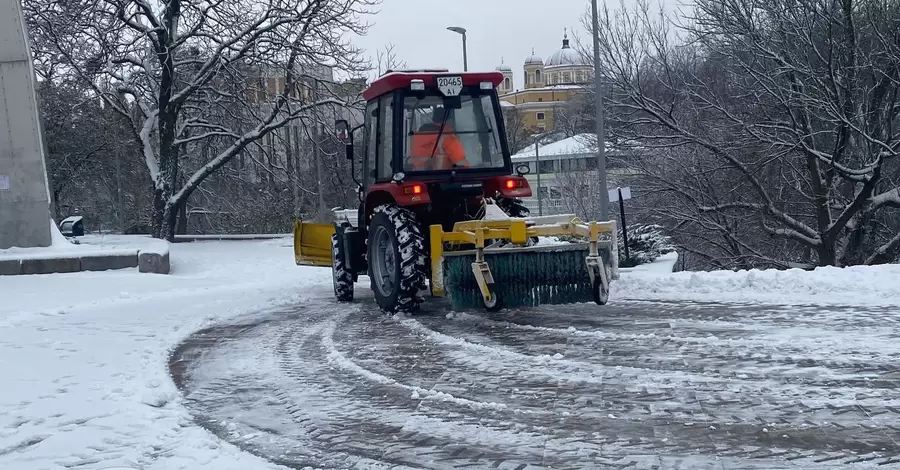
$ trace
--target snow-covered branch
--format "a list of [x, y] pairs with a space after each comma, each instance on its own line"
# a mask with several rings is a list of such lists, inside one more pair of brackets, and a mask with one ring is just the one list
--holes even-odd
[[[709, 251], [740, 256], [751, 251], [760, 262], [782, 259], [786, 263], [839, 265], [863, 263], [884, 240], [891, 240], [900, 229], [900, 218], [890, 210], [900, 207], [900, 195], [896, 191], [900, 166], [900, 79], [894, 58], [900, 59], [900, 44], [892, 40], [900, 13], [874, 3], [854, 3], [853, 11], [788, 0], [755, 3], [752, 9], [743, 0], [697, 0], [694, 17], [672, 30], [667, 12], [654, 17], [649, 0], [637, 0], [613, 13], [606, 7], [600, 17], [600, 69], [608, 89], [609, 131], [617, 140], [637, 142], [634, 147], [645, 155], [627, 163], [634, 172], [632, 185], [661, 193], [645, 213], [690, 230], [680, 235], [707, 245]], [[700, 237], [700, 230], [733, 234], [732, 238]], [[593, 59], [589, 44], [582, 52], [586, 58]], [[584, 24], [589, 27], [591, 18], [586, 14]], [[897, 257], [891, 250], [882, 255]]]
[[267, 119], [252, 130], [245, 133], [226, 149], [194, 173], [179, 191], [173, 194], [169, 199], [169, 204], [174, 204], [182, 199], [207, 177], [226, 163], [249, 144], [258, 140], [272, 131], [282, 127], [295, 118], [301, 113], [309, 109], [330, 104], [337, 105], [346, 104], [336, 99], [330, 98], [297, 108], [293, 115], [276, 118], [278, 113], [273, 111]]

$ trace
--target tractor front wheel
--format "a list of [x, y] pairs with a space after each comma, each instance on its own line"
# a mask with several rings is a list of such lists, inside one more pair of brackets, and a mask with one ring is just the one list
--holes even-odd
[[333, 282], [335, 297], [340, 302], [345, 302], [352, 301], [354, 296], [354, 282], [352, 273], [346, 270], [343, 246], [337, 234], [333, 234], [331, 239], [332, 243], [332, 260]]
[[368, 245], [369, 274], [376, 302], [383, 311], [390, 313], [411, 313], [417, 311], [423, 299], [420, 295], [420, 291], [426, 289], [426, 267], [425, 240], [412, 212], [393, 204], [384, 204], [375, 208], [370, 222]]

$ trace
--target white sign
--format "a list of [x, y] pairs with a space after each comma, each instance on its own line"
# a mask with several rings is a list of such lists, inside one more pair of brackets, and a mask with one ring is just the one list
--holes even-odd
[[625, 188], [620, 188], [609, 190], [609, 202], [619, 202], [619, 189], [621, 189], [622, 196], [622, 200], [628, 200], [632, 198], [630, 187], [623, 187]]
[[9, 177], [8, 175], [0, 175], [0, 191], [8, 191], [10, 190], [10, 186]]
[[438, 89], [446, 96], [456, 96], [460, 94], [463, 86], [463, 81], [461, 76], [438, 76], [436, 78]]

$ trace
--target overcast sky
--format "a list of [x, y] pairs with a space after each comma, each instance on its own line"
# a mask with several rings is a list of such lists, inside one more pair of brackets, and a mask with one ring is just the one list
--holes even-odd
[[[590, 7], [590, 0], [383, 0], [378, 15], [365, 17], [373, 24], [367, 36], [359, 38], [355, 42], [373, 57], [378, 49], [392, 42], [396, 54], [411, 68], [445, 68], [462, 71], [463, 67], [461, 35], [445, 29], [449, 26], [459, 26], [467, 29], [468, 61], [469, 71], [493, 71], [504, 59], [506, 64], [512, 67], [515, 74], [515, 86], [520, 89], [523, 85], [522, 63], [530, 55], [533, 47], [536, 54], [545, 60], [561, 46], [564, 28], [573, 29], [586, 41], [589, 37], [580, 24], [580, 18]], [[619, 0], [613, 0], [610, 6], [617, 5]]]

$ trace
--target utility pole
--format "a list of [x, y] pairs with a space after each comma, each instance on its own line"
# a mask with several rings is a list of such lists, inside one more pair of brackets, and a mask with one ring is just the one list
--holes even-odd
[[539, 216], [543, 216], [542, 201], [541, 188], [542, 190], [541, 181], [540, 159], [539, 150], [539, 138], [536, 138], [535, 143], [536, 165], [537, 187], [538, 185], [537, 195], [539, 210]]
[[116, 216], [118, 229], [121, 234], [125, 234], [125, 225], [123, 201], [121, 161], [121, 151], [118, 141], [114, 145], [115, 170], [116, 178]]
[[622, 229], [625, 259], [629, 261], [630, 257], [628, 243], [627, 229], [625, 217], [624, 200], [621, 187], [617, 188], [618, 193], [618, 197], [620, 209], [620, 216], [622, 224]]
[[607, 186], [606, 161], [605, 154], [605, 141], [604, 120], [602, 102], [602, 92], [599, 45], [599, 26], [597, 0], [592, 0], [592, 24], [594, 67], [595, 95], [596, 109], [596, 128], [598, 152], [597, 158], [598, 162], [599, 190], [600, 199], [599, 216], [598, 221], [608, 221], [608, 216], [609, 196]]
[[[314, 159], [316, 163], [318, 194], [318, 213], [320, 220], [326, 220], [326, 204], [324, 192], [325, 191], [323, 166], [324, 164], [321, 150], [320, 131], [320, 127], [318, 107], [313, 107], [313, 137], [314, 143], [313, 147], [314, 153]], [[313, 103], [317, 102], [319, 98], [318, 87], [318, 77], [313, 77]]]

